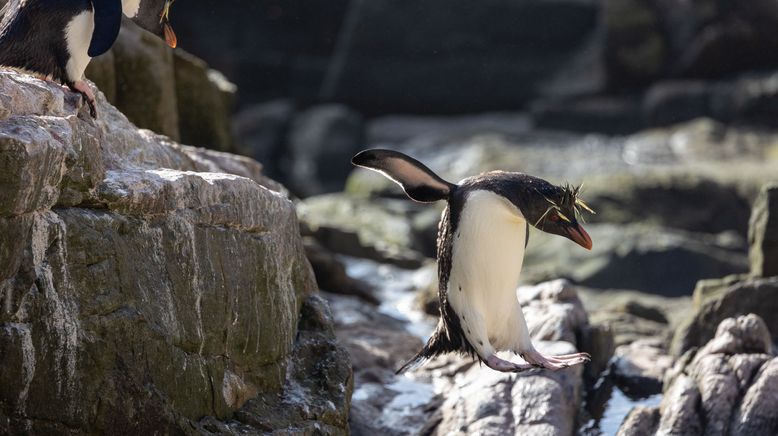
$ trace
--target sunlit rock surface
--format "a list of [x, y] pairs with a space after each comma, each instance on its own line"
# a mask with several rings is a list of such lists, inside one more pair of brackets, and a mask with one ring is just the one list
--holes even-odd
[[98, 94], [99, 120], [91, 119], [77, 96], [56, 85], [4, 70], [0, 76], [0, 359], [0, 433], [111, 433], [115, 431], [179, 433], [298, 430], [345, 433], [352, 380], [348, 357], [335, 343], [326, 305], [312, 295], [317, 287], [305, 255], [293, 205], [279, 185], [263, 176], [260, 165], [249, 159], [179, 145], [149, 131], [138, 129]]
[[624, 422], [618, 434], [703, 435], [774, 435], [778, 430], [778, 419], [775, 414], [778, 404], [778, 360], [775, 356], [771, 336], [763, 320], [758, 316], [751, 314], [723, 320], [719, 325], [715, 336], [700, 349], [687, 352], [665, 376], [665, 394], [659, 409], [634, 411]]

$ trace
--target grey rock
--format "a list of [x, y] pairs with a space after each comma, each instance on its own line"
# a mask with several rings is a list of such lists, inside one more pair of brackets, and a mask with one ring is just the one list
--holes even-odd
[[764, 279], [754, 278], [727, 283], [726, 279], [721, 280], [722, 284], [716, 291], [708, 291], [708, 295], [701, 295], [706, 286], [711, 287], [710, 283], [702, 282], [695, 291], [695, 311], [682, 324], [675, 333], [671, 351], [678, 357], [691, 348], [701, 346], [713, 338], [719, 324], [725, 319], [730, 317], [752, 313], [761, 316], [767, 323], [767, 328], [772, 335], [778, 335], [778, 323], [773, 315], [778, 309], [778, 277]]
[[[0, 142], [3, 183], [0, 189], [0, 351], [0, 416], [0, 433], [102, 433], [114, 431], [179, 433], [193, 431], [205, 416], [213, 423], [235, 416], [241, 428], [263, 429], [318, 428], [333, 434], [346, 433], [351, 376], [347, 354], [335, 343], [325, 306], [311, 295], [317, 287], [305, 255], [293, 204], [252, 160], [178, 145], [167, 138], [135, 127], [98, 92], [99, 119], [93, 120], [61, 86], [12, 72], [0, 72]], [[299, 394], [284, 396], [307, 383], [316, 387], [321, 403], [311, 408]], [[264, 407], [280, 395], [286, 407]], [[264, 399], [258, 409], [251, 400], [259, 395]], [[225, 421], [210, 428], [230, 430]]]
[[778, 276], [778, 184], [764, 186], [754, 205], [751, 217], [749, 231], [749, 239], [751, 246], [749, 253], [751, 264], [751, 274], [758, 277]]
[[[718, 327], [715, 337], [697, 351], [691, 351], [685, 354], [665, 376], [666, 389], [659, 412], [661, 416], [656, 434], [713, 435], [771, 435], [778, 431], [778, 416], [776, 406], [778, 383], [777, 359], [772, 354], [772, 342], [764, 320], [753, 314], [724, 319]], [[620, 434], [632, 434], [652, 427], [652, 419], [626, 419], [620, 430]]]
[[135, 124], [167, 136], [174, 140], [180, 139], [178, 107], [176, 97], [175, 70], [172, 50], [159, 38], [131, 24], [123, 25], [118, 38], [112, 49], [115, 61], [116, 87], [116, 107], [120, 110]]
[[659, 423], [660, 415], [658, 407], [634, 407], [625, 418], [616, 435], [619, 436], [655, 436]]
[[231, 116], [236, 87], [217, 71], [210, 69], [204, 61], [177, 48], [173, 53], [173, 63], [175, 74], [175, 94], [179, 123], [180, 141], [187, 144], [223, 151], [235, 151], [231, 125]]
[[294, 119], [289, 136], [289, 151], [291, 155], [290, 170], [292, 187], [303, 196], [307, 196], [342, 190], [346, 178], [353, 167], [350, 163], [351, 158], [364, 147], [364, 127], [361, 115], [342, 105], [333, 105], [316, 106], [300, 114]]

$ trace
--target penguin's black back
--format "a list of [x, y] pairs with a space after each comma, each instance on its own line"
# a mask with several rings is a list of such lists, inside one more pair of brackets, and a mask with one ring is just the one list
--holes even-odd
[[76, 15], [86, 10], [91, 10], [91, 0], [28, 0], [24, 2], [17, 0], [10, 0], [5, 15], [0, 23], [0, 65], [9, 67], [18, 68], [46, 76], [50, 76], [55, 80], [68, 84], [81, 78], [67, 78], [66, 73], [66, 65], [71, 56], [67, 48], [66, 27]]

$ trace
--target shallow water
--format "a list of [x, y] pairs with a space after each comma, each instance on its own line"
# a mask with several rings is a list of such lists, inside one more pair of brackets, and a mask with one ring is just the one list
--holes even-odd
[[618, 387], [614, 387], [611, 393], [610, 399], [608, 401], [603, 415], [599, 422], [599, 428], [603, 436], [612, 436], [616, 434], [620, 425], [632, 408], [639, 406], [643, 406], [647, 407], [658, 406], [662, 398], [661, 394], [653, 395], [643, 399], [636, 400], [629, 397], [621, 391]]

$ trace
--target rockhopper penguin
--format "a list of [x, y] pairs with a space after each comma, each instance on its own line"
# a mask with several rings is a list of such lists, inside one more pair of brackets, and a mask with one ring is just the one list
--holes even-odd
[[[556, 370], [587, 362], [590, 357], [586, 352], [559, 356], [545, 356], [535, 350], [516, 294], [530, 225], [546, 232], [566, 237], [589, 250], [592, 246], [591, 238], [577, 221], [581, 209], [593, 212], [578, 196], [579, 188], [555, 186], [544, 180], [521, 173], [494, 171], [467, 178], [456, 185], [445, 181], [415, 159], [396, 151], [373, 149], [360, 152], [351, 160], [354, 165], [377, 171], [399, 184], [411, 199], [424, 203], [446, 200], [447, 204], [439, 224], [437, 246], [440, 316], [437, 326], [424, 348], [397, 371], [402, 372], [440, 354], [456, 352], [472, 355], [494, 370], [505, 372], [519, 372], [535, 367]], [[527, 363], [515, 363], [499, 358], [495, 353], [505, 349], [521, 356]]]
[[83, 79], [84, 72], [91, 59], [106, 52], [114, 43], [119, 33], [123, 13], [147, 31], [164, 38], [171, 47], [176, 47], [176, 38], [169, 23], [169, 10], [174, 0], [10, 0], [0, 13], [3, 17], [0, 27], [0, 65], [20, 69], [50, 80], [57, 81], [83, 96], [90, 108], [90, 112], [93, 117], [97, 116], [94, 95]]

